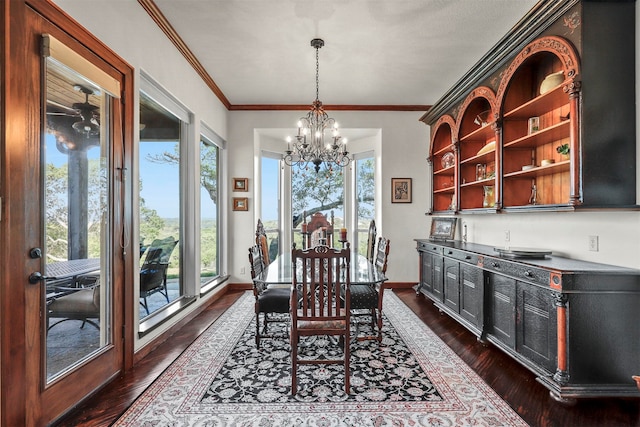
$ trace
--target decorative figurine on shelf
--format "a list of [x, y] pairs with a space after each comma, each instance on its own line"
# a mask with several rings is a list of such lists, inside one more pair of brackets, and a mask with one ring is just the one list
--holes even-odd
[[563, 156], [563, 158], [569, 158], [570, 148], [568, 143], [563, 143], [565, 144], [559, 145], [556, 149], [556, 151]]
[[535, 184], [533, 184], [532, 187], [531, 194], [529, 200], [529, 204], [534, 205], [538, 204], [537, 203], [537, 188]]

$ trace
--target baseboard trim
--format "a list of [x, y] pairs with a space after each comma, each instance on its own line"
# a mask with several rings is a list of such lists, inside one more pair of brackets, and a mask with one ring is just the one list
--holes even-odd
[[385, 288], [398, 289], [405, 289], [412, 288], [416, 286], [417, 282], [385, 282]]
[[233, 290], [237, 291], [242, 290], [252, 290], [253, 288], [253, 284], [251, 283], [232, 283], [227, 286], [229, 286], [229, 290]]

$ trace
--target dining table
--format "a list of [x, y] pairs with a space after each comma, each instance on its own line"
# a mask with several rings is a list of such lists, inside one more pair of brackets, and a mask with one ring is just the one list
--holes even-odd
[[[266, 286], [291, 286], [293, 279], [294, 270], [291, 259], [291, 253], [287, 253], [277, 256], [265, 269], [265, 270], [254, 278], [254, 282], [258, 282]], [[352, 253], [350, 264], [350, 282], [352, 285], [357, 284], [364, 284], [379, 285], [386, 281], [387, 277], [372, 263], [363, 255], [356, 253]], [[301, 266], [299, 263], [295, 269], [296, 274], [301, 274]]]

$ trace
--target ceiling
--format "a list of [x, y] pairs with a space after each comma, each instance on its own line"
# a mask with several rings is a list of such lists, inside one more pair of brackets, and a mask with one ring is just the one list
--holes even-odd
[[309, 45], [312, 38], [323, 38], [326, 45], [319, 50], [320, 100], [326, 105], [365, 106], [421, 106], [434, 104], [536, 4], [537, 0], [231, 0], [152, 0], [232, 106], [253, 105], [309, 105], [315, 98], [315, 50]]

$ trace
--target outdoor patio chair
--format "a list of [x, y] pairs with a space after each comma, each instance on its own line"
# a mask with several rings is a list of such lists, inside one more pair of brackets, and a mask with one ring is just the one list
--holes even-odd
[[140, 269], [140, 303], [149, 315], [148, 297], [156, 293], [161, 293], [166, 299], [169, 304], [170, 300], [167, 287], [167, 271], [170, 257], [178, 241], [171, 237], [164, 239], [155, 239], [148, 248], [142, 265]]
[[[91, 319], [99, 320], [100, 316], [100, 295], [99, 276], [87, 275], [78, 278], [77, 287], [59, 287], [58, 290], [62, 292], [68, 291], [69, 293], [51, 300], [47, 305], [47, 332], [57, 324], [70, 320], [82, 320], [81, 330], [87, 322], [88, 323], [100, 330], [100, 325]], [[51, 318], [61, 319], [52, 324], [50, 322]]]

